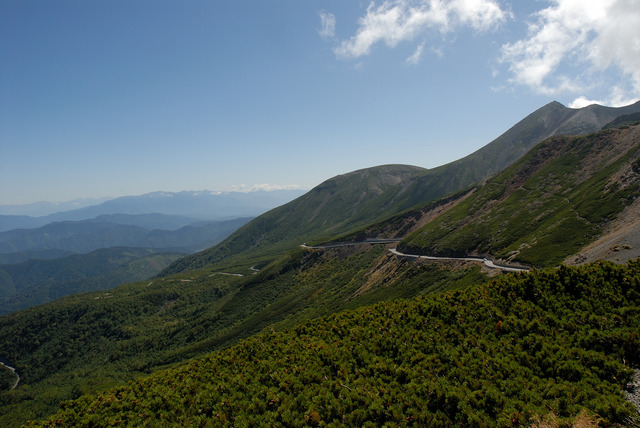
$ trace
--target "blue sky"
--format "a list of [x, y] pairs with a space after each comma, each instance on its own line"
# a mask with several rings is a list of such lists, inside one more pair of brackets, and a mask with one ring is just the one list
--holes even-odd
[[458, 159], [482, 147], [532, 111], [554, 100], [576, 108], [593, 102], [614, 106], [629, 104], [640, 97], [640, 0], [556, 0], [552, 1], [434, 0], [347, 1], [341, 0], [243, 0], [234, 2], [193, 0], [0, 0], [0, 204], [21, 204], [44, 200], [58, 202], [77, 198], [134, 195], [159, 190], [247, 190], [255, 188], [310, 188], [337, 174], [387, 163], [405, 163], [430, 168]]

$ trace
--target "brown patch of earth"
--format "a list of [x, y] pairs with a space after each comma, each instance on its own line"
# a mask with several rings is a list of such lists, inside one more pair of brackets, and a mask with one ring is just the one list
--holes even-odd
[[621, 214], [605, 228], [603, 235], [596, 241], [590, 244], [577, 254], [566, 259], [564, 262], [569, 265], [575, 265], [592, 262], [599, 260], [609, 260], [618, 263], [625, 263], [630, 260], [640, 257], [640, 198], [637, 198], [632, 204], [623, 210]]

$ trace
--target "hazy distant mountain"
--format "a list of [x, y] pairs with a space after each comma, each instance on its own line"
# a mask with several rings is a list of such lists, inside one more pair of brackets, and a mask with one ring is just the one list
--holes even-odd
[[[104, 222], [123, 225], [138, 226], [150, 230], [156, 229], [175, 230], [185, 226], [203, 221], [203, 220], [182, 216], [153, 213], [151, 214], [103, 214], [91, 219], [83, 220], [82, 221]], [[31, 229], [43, 226], [55, 222], [48, 222], [46, 217], [36, 218], [25, 216], [0, 216], [0, 232], [4, 232], [19, 229]]]
[[185, 191], [176, 193], [168, 192], [155, 192], [137, 196], [126, 196], [110, 200], [98, 205], [64, 213], [59, 213], [48, 217], [54, 221], [60, 218], [75, 220], [90, 218], [105, 214], [140, 214], [155, 213], [186, 216], [201, 219], [223, 219], [252, 216], [256, 215], [287, 202], [304, 193], [300, 190], [281, 190], [277, 191], [231, 192]]
[[96, 205], [113, 198], [84, 198], [69, 201], [53, 203], [55, 202], [42, 201], [28, 204], [18, 205], [0, 205], [0, 215], [17, 216], [42, 217], [53, 213], [78, 209], [88, 206]]
[[74, 252], [66, 250], [54, 249], [46, 249], [44, 250], [32, 250], [10, 253], [0, 253], [0, 265], [5, 264], [14, 264], [33, 259], [46, 260], [50, 260], [64, 257], [75, 254]]
[[[99, 204], [72, 210], [58, 212], [44, 216], [38, 217], [19, 215], [0, 215], [0, 231], [5, 231], [21, 228], [35, 228], [54, 222], [87, 220], [103, 215], [121, 214], [136, 215], [153, 213], [191, 218], [194, 220], [219, 220], [243, 217], [253, 217], [261, 214], [273, 208], [288, 202], [303, 194], [303, 190], [279, 190], [275, 191], [231, 192], [185, 191], [176, 193], [168, 192], [155, 192], [137, 196], [127, 196], [109, 200]], [[11, 211], [0, 205], [0, 213], [8, 212], [19, 213], [15, 205]], [[170, 229], [176, 228], [171, 225]]]
[[0, 253], [24, 253], [28, 255], [33, 251], [60, 250], [81, 253], [86, 253], [97, 249], [122, 246], [161, 249], [189, 253], [209, 247], [219, 242], [239, 227], [246, 223], [250, 218], [240, 218], [235, 220], [217, 221], [203, 221], [186, 226], [176, 230], [147, 229], [139, 226], [113, 223], [104, 221], [92, 220], [79, 221], [75, 222], [69, 221], [52, 223], [36, 229], [19, 229], [0, 233]]

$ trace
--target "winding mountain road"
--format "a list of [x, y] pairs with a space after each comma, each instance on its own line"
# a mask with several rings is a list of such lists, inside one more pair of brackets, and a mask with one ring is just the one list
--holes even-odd
[[389, 251], [393, 254], [400, 257], [418, 258], [430, 260], [457, 260], [479, 262], [483, 263], [486, 266], [491, 269], [498, 269], [507, 272], [526, 272], [531, 269], [523, 267], [510, 266], [502, 264], [497, 264], [493, 261], [489, 259], [482, 257], [463, 257], [459, 258], [451, 257], [442, 257], [419, 255], [407, 254], [397, 251], [397, 249], [390, 249]]
[[16, 380], [14, 384], [11, 389], [11, 390], [16, 388], [20, 380], [20, 377], [18, 373], [15, 368], [8, 365], [1, 361], [0, 360], [0, 365], [2, 365], [14, 373], [16, 377]]
[[[458, 261], [467, 261], [483, 263], [487, 267], [491, 269], [497, 269], [506, 272], [526, 272], [530, 270], [529, 268], [518, 266], [513, 266], [496, 263], [492, 260], [485, 257], [445, 257], [429, 256], [403, 253], [398, 251], [396, 247], [388, 250], [395, 256], [409, 258], [417, 258], [429, 260]], [[363, 244], [387, 244], [403, 241], [400, 239], [370, 239], [363, 241], [351, 242], [327, 244], [328, 245], [309, 246], [304, 243], [299, 247], [306, 249], [324, 249]]]

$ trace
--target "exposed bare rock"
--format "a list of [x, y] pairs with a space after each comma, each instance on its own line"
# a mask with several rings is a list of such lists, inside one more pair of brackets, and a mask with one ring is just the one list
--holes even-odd
[[592, 262], [598, 260], [608, 260], [619, 263], [625, 263], [630, 260], [640, 257], [640, 198], [637, 198], [634, 202], [623, 211], [605, 230], [603, 236], [583, 249], [580, 253], [565, 260], [566, 264], [573, 265]]

